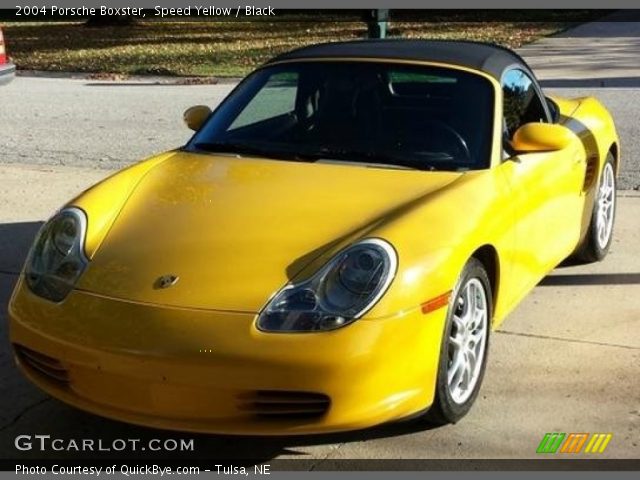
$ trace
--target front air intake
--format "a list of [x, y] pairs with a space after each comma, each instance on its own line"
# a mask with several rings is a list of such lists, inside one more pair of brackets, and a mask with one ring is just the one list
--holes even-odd
[[14, 349], [17, 356], [22, 365], [29, 369], [33, 372], [46, 379], [56, 383], [66, 385], [69, 381], [69, 377], [67, 369], [56, 359], [24, 347], [20, 345], [14, 344]]
[[284, 417], [315, 417], [324, 415], [328, 411], [330, 404], [330, 399], [326, 394], [312, 392], [267, 390], [258, 390], [260, 391], [249, 392], [238, 397], [238, 407], [241, 411], [259, 416], [283, 418]]

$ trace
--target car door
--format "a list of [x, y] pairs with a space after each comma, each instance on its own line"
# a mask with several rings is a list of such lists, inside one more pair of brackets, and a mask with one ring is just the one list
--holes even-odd
[[509, 145], [516, 130], [526, 123], [551, 121], [545, 100], [533, 79], [523, 70], [514, 68], [507, 71], [502, 79], [504, 131], [504, 160], [499, 168], [505, 176], [511, 190], [510, 198], [514, 211], [516, 245], [514, 251], [514, 273], [522, 293], [533, 286], [546, 274], [569, 255], [577, 243], [580, 230], [580, 198], [586, 165], [578, 142], [565, 149], [557, 151], [525, 153], [514, 152]]

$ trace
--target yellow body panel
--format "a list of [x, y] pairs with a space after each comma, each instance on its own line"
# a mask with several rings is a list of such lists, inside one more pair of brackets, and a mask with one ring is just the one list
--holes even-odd
[[[309, 261], [327, 251], [334, 251], [341, 238], [356, 238], [409, 204], [414, 203], [454, 182], [462, 174], [445, 172], [408, 175], [406, 171], [359, 167], [354, 165], [315, 164], [177, 152], [170, 159], [153, 168], [119, 212], [117, 221], [78, 284], [78, 288], [128, 300], [194, 308], [257, 312], [274, 292], [296, 276]], [[160, 290], [152, 287], [158, 276], [171, 273], [179, 275], [180, 281], [172, 289]], [[93, 217], [94, 203], [81, 200], [75, 203]], [[154, 261], [141, 262], [143, 257]]]
[[[33, 382], [53, 396], [78, 407], [104, 416], [157, 427], [194, 431], [255, 434], [295, 434], [363, 428], [372, 424], [397, 419], [421, 410], [433, 400], [437, 354], [428, 355], [424, 362], [416, 362], [416, 352], [437, 352], [444, 322], [444, 308], [425, 316], [417, 309], [380, 321], [359, 321], [346, 328], [330, 332], [302, 334], [268, 334], [255, 329], [254, 314], [173, 308], [125, 302], [76, 291], [66, 298], [64, 309], [35, 296], [22, 287], [12, 301], [12, 341], [60, 361], [72, 380], [70, 385], [61, 385], [23, 364], [23, 370]], [[242, 397], [261, 390], [305, 391], [322, 393], [331, 397], [331, 409], [321, 418], [273, 420], [259, 418], [241, 409]]]
[[[173, 151], [137, 164], [107, 179], [70, 202], [88, 215], [86, 248], [89, 266], [70, 295], [59, 305], [35, 296], [20, 279], [10, 302], [11, 342], [48, 357], [67, 372], [69, 383], [54, 382], [17, 358], [27, 376], [47, 392], [75, 406], [104, 416], [157, 427], [210, 432], [277, 434], [324, 432], [364, 427], [414, 414], [431, 406], [447, 307], [423, 314], [420, 306], [452, 290], [467, 260], [479, 251], [493, 259], [494, 329], [548, 271], [573, 252], [588, 227], [596, 180], [608, 151], [618, 156], [618, 139], [609, 114], [595, 99], [555, 100], [563, 114], [562, 123], [577, 135], [568, 147], [558, 151], [529, 153], [503, 159], [501, 131], [502, 93], [496, 80], [489, 78], [495, 90], [495, 117], [491, 169], [465, 172], [424, 172], [321, 163], [303, 163]], [[332, 332], [296, 334], [262, 333], [254, 325], [258, 313], [273, 294], [290, 281], [310, 276], [340, 249], [361, 238], [382, 237], [398, 251], [398, 271], [388, 291], [362, 319]], [[327, 414], [316, 418], [259, 418], [238, 407], [242, 395], [263, 390], [316, 392], [331, 398]], [[171, 289], [154, 289], [154, 280], [165, 274], [179, 275], [179, 282]]]

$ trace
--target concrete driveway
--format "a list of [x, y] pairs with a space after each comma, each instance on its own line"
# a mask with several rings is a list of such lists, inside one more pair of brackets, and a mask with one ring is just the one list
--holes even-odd
[[527, 61], [543, 84], [550, 86], [575, 87], [579, 86], [602, 87], [640, 87], [640, 63], [637, 56], [640, 51], [640, 13], [636, 11], [619, 11], [604, 17], [601, 21], [586, 23], [577, 27], [522, 47], [519, 51]]
[[[403, 423], [347, 434], [296, 438], [266, 439], [175, 434], [132, 426], [82, 413], [47, 397], [26, 382], [14, 368], [7, 340], [6, 304], [28, 246], [39, 226], [62, 202], [116, 169], [150, 154], [182, 144], [190, 134], [182, 125], [181, 114], [186, 107], [200, 103], [216, 105], [233, 86], [174, 86], [93, 82], [82, 80], [19, 78], [1, 91], [4, 114], [0, 116], [0, 343], [0, 458], [40, 458], [53, 455], [35, 451], [17, 451], [13, 444], [16, 434], [47, 434], [63, 438], [196, 438], [196, 458], [303, 458], [319, 466], [340, 458], [532, 458], [545, 432], [611, 432], [614, 436], [606, 452], [597, 458], [638, 458], [640, 438], [640, 220], [640, 197], [630, 190], [640, 186], [640, 84], [607, 82], [597, 89], [590, 82], [565, 83], [582, 79], [587, 74], [543, 64], [548, 44], [534, 45], [523, 52], [554, 93], [567, 96], [596, 95], [614, 112], [622, 138], [623, 163], [619, 209], [614, 243], [607, 261], [594, 265], [559, 268], [539, 285], [493, 336], [488, 369], [481, 395], [471, 413], [457, 425], [428, 430], [422, 423]], [[617, 42], [616, 36], [591, 26], [580, 36], [605, 46], [601, 55], [608, 56], [609, 42]], [[571, 41], [554, 40], [553, 46], [557, 59], [573, 49]], [[640, 73], [621, 65], [628, 60], [626, 53], [619, 55], [619, 75], [640, 78]], [[625, 51], [638, 51], [633, 40], [616, 44]], [[128, 452], [130, 458], [151, 458], [150, 452]], [[587, 51], [579, 58], [566, 60], [570, 64], [586, 63]], [[55, 452], [55, 457], [79, 457], [77, 452]]]

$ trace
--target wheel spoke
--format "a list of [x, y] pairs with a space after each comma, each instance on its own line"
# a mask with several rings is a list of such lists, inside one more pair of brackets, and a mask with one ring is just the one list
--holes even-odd
[[457, 315], [453, 315], [453, 322], [455, 326], [458, 331], [463, 330], [465, 327], [465, 323], [462, 318]]
[[457, 350], [458, 350], [462, 347], [463, 343], [462, 338], [459, 338], [461, 337], [457, 335], [454, 337], [449, 337], [449, 344], [453, 346]]
[[598, 235], [601, 241], [603, 240], [605, 232], [606, 225], [605, 224], [605, 220], [603, 219], [601, 219], [598, 226]]
[[475, 347], [476, 346], [482, 342], [484, 338], [484, 328], [482, 328], [470, 333], [469, 338], [473, 343]]
[[472, 386], [473, 375], [473, 371], [471, 366], [471, 362], [467, 359], [468, 360], [464, 362], [463, 373], [460, 384], [464, 391], [469, 390]]
[[613, 202], [607, 204], [607, 216], [608, 218], [612, 218], [613, 216], [613, 212], [614, 206]]
[[475, 366], [477, 361], [477, 356], [474, 350], [470, 348], [468, 348], [466, 354], [467, 358], [467, 362], [469, 370], [471, 373], [475, 370]]
[[474, 317], [473, 326], [468, 328], [471, 331], [473, 331], [483, 324], [486, 318], [486, 309], [484, 308], [479, 308], [473, 313], [475, 313]]
[[476, 289], [475, 284], [471, 283], [469, 283], [467, 287], [467, 295], [469, 300], [468, 302], [469, 310], [472, 311], [476, 308]]
[[462, 295], [463, 303], [462, 315], [460, 317], [464, 327], [466, 328], [469, 320], [469, 315], [472, 308], [472, 300], [468, 285], [463, 291]]
[[[459, 382], [459, 376], [460, 378], [459, 372], [461, 374], [464, 367], [464, 362], [461, 353], [457, 353], [454, 357], [452, 364], [449, 368], [448, 375], [448, 382], [451, 388], [452, 384]], [[453, 380], [456, 379], [456, 382]]]

